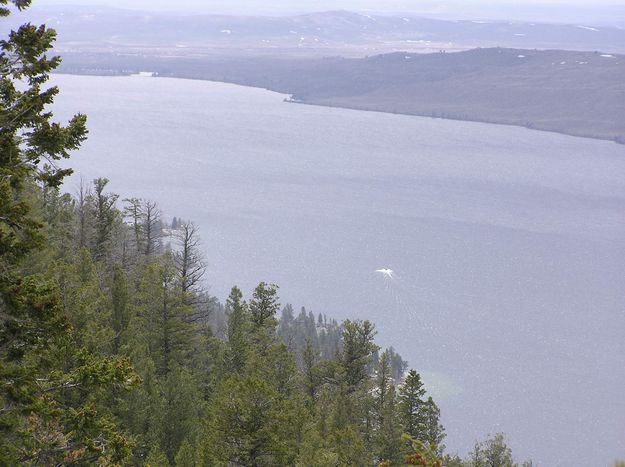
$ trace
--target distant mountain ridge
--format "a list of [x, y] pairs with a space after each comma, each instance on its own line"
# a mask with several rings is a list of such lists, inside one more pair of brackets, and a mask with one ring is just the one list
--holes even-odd
[[456, 50], [476, 47], [555, 48], [625, 53], [625, 29], [617, 27], [600, 27], [590, 24], [574, 25], [504, 21], [448, 20], [403, 16], [372, 15], [341, 10], [285, 17], [172, 14], [145, 12], [96, 7], [49, 8], [35, 7], [29, 13], [34, 22], [43, 22], [59, 30], [59, 44], [64, 46], [117, 47], [229, 47], [322, 49], [327, 48], [357, 48], [360, 55], [396, 50], [412, 50], [438, 48]]

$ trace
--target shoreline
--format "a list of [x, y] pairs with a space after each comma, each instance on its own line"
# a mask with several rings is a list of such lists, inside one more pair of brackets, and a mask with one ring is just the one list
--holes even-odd
[[451, 115], [439, 116], [423, 113], [413, 113], [388, 110], [363, 106], [342, 104], [338, 103], [310, 101], [296, 98], [291, 94], [260, 86], [255, 86], [232, 81], [227, 81], [171, 74], [172, 75], [161, 75], [157, 72], [146, 71], [132, 72], [91, 73], [63, 72], [52, 73], [58, 75], [108, 77], [131, 77], [144, 79], [149, 78], [164, 78], [219, 83], [264, 90], [284, 96], [284, 103], [317, 106], [322, 107], [397, 115], [461, 122], [475, 123], [522, 128], [527, 130], [551, 133], [571, 137], [609, 142], [625, 147], [625, 140], [589, 134], [582, 134], [537, 127], [531, 127], [527, 125], [511, 123], [503, 121], [455, 117]]

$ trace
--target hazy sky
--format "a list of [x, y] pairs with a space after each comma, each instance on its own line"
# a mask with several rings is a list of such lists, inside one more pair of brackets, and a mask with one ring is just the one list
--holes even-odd
[[554, 22], [618, 22], [625, 23], [625, 7], [622, 0], [521, 0], [499, 0], [495, 1], [477, 0], [34, 0], [34, 5], [45, 6], [76, 4], [90, 6], [101, 5], [106, 6], [147, 10], [167, 10], [233, 14], [290, 14], [317, 11], [342, 9], [384, 12], [397, 12], [461, 18], [484, 18]]
[[95, 5], [96, 4], [128, 8], [151, 9], [173, 9], [178, 10], [184, 8], [207, 11], [214, 9], [221, 9], [229, 5], [233, 8], [250, 8], [254, 10], [268, 9], [315, 10], [322, 8], [332, 8], [336, 9], [351, 8], [378, 10], [417, 10], [436, 8], [442, 10], [458, 8], [463, 9], [474, 9], [496, 8], [508, 8], [512, 9], [527, 8], [534, 6], [543, 7], [547, 5], [555, 6], [570, 5], [592, 8], [601, 5], [619, 5], [619, 0], [524, 0], [520, 2], [516, 0], [497, 0], [496, 2], [475, 0], [449, 0], [445, 1], [427, 0], [277, 0], [270, 1], [263, 0], [35, 0], [35, 5], [70, 4]]

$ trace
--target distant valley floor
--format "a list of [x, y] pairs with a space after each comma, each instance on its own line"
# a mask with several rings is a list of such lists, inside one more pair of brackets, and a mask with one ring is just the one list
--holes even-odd
[[625, 56], [592, 52], [490, 48], [454, 53], [417, 54], [401, 52], [362, 58], [302, 58], [271, 55], [260, 57], [237, 55], [174, 56], [149, 53], [108, 54], [104, 53], [65, 53], [61, 72], [79, 74], [128, 74], [148, 71], [160, 76], [210, 80], [264, 88], [292, 96], [293, 102], [442, 118], [522, 126], [535, 129], [625, 143]]

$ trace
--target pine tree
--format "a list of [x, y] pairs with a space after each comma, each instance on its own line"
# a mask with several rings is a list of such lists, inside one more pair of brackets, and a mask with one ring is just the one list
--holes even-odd
[[425, 441], [426, 420], [425, 413], [425, 402], [423, 398], [426, 392], [423, 386], [420, 375], [414, 370], [410, 370], [404, 382], [399, 389], [399, 408], [400, 418], [405, 431], [411, 438], [416, 440]]
[[302, 356], [303, 365], [302, 366], [302, 385], [306, 399], [306, 403], [309, 408], [314, 408], [320, 388], [321, 388], [322, 380], [319, 369], [317, 365], [319, 361], [319, 352], [315, 350], [311, 339], [307, 339], [305, 347]]
[[333, 361], [320, 362], [316, 369], [319, 379], [323, 384], [317, 389], [316, 422], [308, 432], [311, 440], [321, 439], [326, 453], [334, 453], [339, 460], [339, 465], [368, 465], [373, 459], [371, 446], [373, 425], [369, 423], [371, 410], [370, 381], [367, 369], [373, 352], [378, 348], [373, 342], [375, 332], [373, 326], [367, 321], [344, 321], [342, 328], [342, 350]]
[[250, 301], [249, 308], [252, 325], [255, 331], [261, 330], [272, 331], [278, 323], [275, 317], [279, 308], [279, 304], [277, 292], [278, 286], [271, 284], [271, 285], [261, 282], [256, 288], [253, 295], [253, 299]]
[[367, 369], [373, 353], [378, 348], [373, 341], [375, 334], [374, 326], [368, 321], [350, 321], [348, 320], [343, 323], [343, 349], [341, 355], [341, 362], [344, 374], [344, 381], [348, 391], [353, 391], [360, 387], [368, 378], [369, 373]]
[[136, 315], [135, 332], [133, 338], [138, 346], [139, 341], [144, 343], [149, 356], [157, 365], [157, 371], [159, 375], [166, 375], [175, 364], [182, 365], [186, 358], [190, 355], [197, 344], [197, 335], [188, 319], [192, 310], [189, 306], [185, 304], [184, 295], [180, 290], [176, 272], [171, 255], [166, 253], [163, 257], [149, 262], [139, 270], [139, 285], [136, 294]]
[[[120, 463], [130, 452], [131, 441], [112, 423], [100, 401], [112, 387], [129, 388], [137, 383], [127, 360], [97, 358], [80, 346], [64, 313], [62, 299], [54, 271], [44, 254], [45, 230], [37, 212], [43, 202], [41, 189], [56, 189], [71, 170], [58, 168], [56, 162], [69, 157], [70, 151], [77, 149], [86, 136], [85, 117], [78, 114], [65, 126], [51, 121], [53, 114], [46, 109], [59, 91], [56, 87], [44, 88], [50, 72], [59, 65], [59, 58], [46, 55], [55, 38], [55, 31], [26, 23], [0, 42], [0, 186], [0, 350], [0, 465], [79, 463]], [[0, 0], [0, 17], [9, 15], [8, 0]], [[31, 3], [26, 0], [11, 1], [21, 11]]]
[[163, 426], [161, 430], [161, 436], [160, 445], [171, 463], [175, 463], [175, 458], [185, 439], [193, 439], [197, 436], [203, 407], [201, 400], [200, 387], [190, 371], [176, 366], [169, 373], [162, 382], [163, 406]]
[[483, 451], [483, 447], [482, 444], [476, 441], [473, 449], [469, 454], [468, 463], [470, 467], [486, 467]]
[[145, 458], [152, 447], [157, 447], [162, 454], [161, 442], [163, 437], [163, 428], [166, 422], [165, 417], [165, 410], [166, 406], [162, 381], [158, 376], [156, 366], [152, 360], [148, 358], [138, 349], [133, 348], [131, 354], [133, 363], [138, 369], [143, 383], [135, 390], [126, 395], [117, 409], [117, 413], [123, 424], [132, 434], [137, 439], [133, 457], [137, 460]]
[[399, 420], [397, 405], [397, 397], [393, 381], [391, 363], [391, 355], [389, 351], [385, 351], [381, 356], [376, 373], [376, 381], [373, 404], [374, 432], [374, 443], [377, 462], [387, 461], [396, 464], [400, 462], [402, 449], [402, 430]]
[[213, 401], [203, 444], [210, 447], [205, 450], [212, 452], [213, 459], [208, 465], [225, 465], [229, 463], [234, 465], [259, 466], [290, 465], [294, 462], [297, 451], [299, 432], [302, 423], [301, 412], [293, 402], [284, 398], [267, 382], [253, 374], [235, 376], [222, 382], [217, 390]]
[[282, 310], [280, 319], [278, 325], [277, 332], [289, 349], [291, 351], [296, 351], [296, 335], [295, 320], [292, 304], [287, 304]]
[[93, 181], [94, 190], [93, 205], [95, 224], [95, 241], [93, 249], [93, 254], [96, 259], [100, 260], [108, 256], [111, 250], [111, 237], [118, 217], [118, 213], [115, 204], [119, 195], [103, 193], [109, 180], [105, 178], [98, 178]]
[[136, 253], [142, 253], [144, 250], [143, 225], [143, 210], [142, 201], [137, 198], [128, 198], [123, 200], [125, 204], [123, 211], [123, 216], [126, 222], [127, 222], [131, 225], [133, 242]]
[[186, 437], [180, 447], [176, 455], [174, 463], [175, 467], [195, 467], [195, 454], [193, 448]]
[[242, 292], [236, 286], [233, 287], [226, 303], [226, 313], [228, 321], [228, 327], [227, 336], [228, 338], [227, 361], [228, 366], [233, 373], [237, 373], [242, 371], [247, 360], [249, 349], [248, 339], [251, 325], [246, 303], [243, 300]]
[[277, 286], [268, 284], [261, 282], [255, 289], [253, 295], [248, 307], [251, 325], [251, 339], [254, 349], [255, 355], [262, 356], [266, 354], [271, 346], [275, 341], [277, 323], [276, 316], [280, 306], [277, 291]]
[[88, 250], [82, 248], [70, 264], [61, 264], [57, 267], [58, 277], [64, 309], [75, 331], [76, 338], [80, 345], [95, 353], [110, 355], [114, 342], [114, 332], [111, 321], [111, 311], [108, 298], [100, 286], [101, 273]]
[[426, 441], [428, 445], [434, 447], [440, 455], [444, 449], [444, 445], [442, 443], [446, 435], [444, 428], [440, 422], [440, 410], [431, 397], [428, 397], [424, 405], [425, 426], [424, 435], [424, 441]]
[[144, 467], [170, 467], [170, 464], [166, 456], [161, 449], [157, 446], [153, 446], [145, 460]]
[[70, 194], [66, 193], [62, 195], [59, 188], [48, 187], [44, 185], [42, 188], [42, 214], [45, 222], [47, 241], [50, 252], [55, 258], [63, 258], [71, 256], [72, 252], [74, 251], [75, 201]]
[[111, 314], [112, 328], [114, 333], [113, 342], [113, 353], [118, 354], [122, 340], [122, 335], [126, 330], [129, 324], [131, 316], [130, 313], [130, 293], [126, 273], [118, 263], [113, 266], [110, 288], [111, 302]]
[[391, 368], [393, 381], [398, 384], [402, 379], [406, 370], [408, 367], [408, 362], [403, 359], [395, 350], [392, 346], [386, 350], [389, 354], [389, 360]]
[[471, 455], [471, 467], [515, 467], [511, 449], [507, 446], [504, 433], [497, 433], [497, 434], [481, 443], [477, 442]]
[[[305, 420], [305, 413], [298, 390], [297, 381], [297, 372], [293, 356], [275, 331], [276, 324], [275, 317], [278, 307], [278, 297], [275, 287], [261, 283], [256, 289], [248, 311], [243, 305], [241, 292], [233, 287], [227, 306], [229, 318], [229, 344], [232, 354], [231, 361], [237, 363], [237, 367], [230, 366], [230, 375], [218, 384], [212, 401], [202, 446], [214, 446], [212, 464], [229, 463], [244, 465], [292, 465], [297, 454], [297, 448]], [[207, 452], [207, 448], [201, 448], [202, 452]]]
[[76, 249], [91, 249], [95, 235], [95, 228], [93, 220], [94, 211], [92, 208], [92, 195], [90, 186], [86, 185], [81, 178], [75, 209], [76, 208], [77, 219], [76, 226]]
[[384, 352], [380, 358], [377, 366], [375, 378], [376, 382], [375, 391], [375, 406], [376, 416], [378, 420], [380, 424], [383, 417], [383, 409], [389, 393], [389, 389], [392, 384], [391, 368], [389, 358], [389, 352]]

